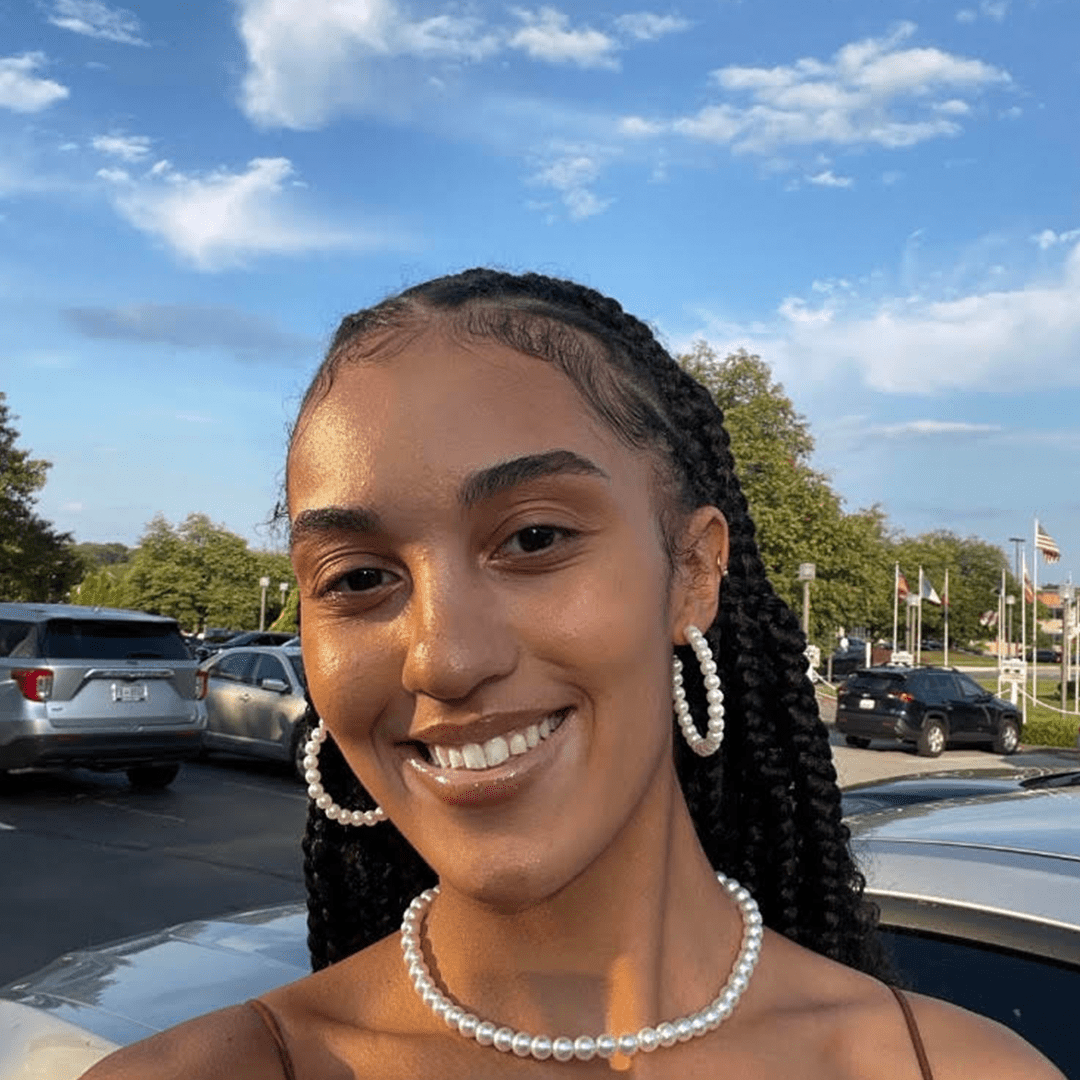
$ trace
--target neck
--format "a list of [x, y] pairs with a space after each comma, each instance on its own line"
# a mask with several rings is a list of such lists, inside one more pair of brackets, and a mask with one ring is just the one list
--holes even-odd
[[669, 778], [646, 795], [630, 826], [583, 872], [552, 895], [511, 911], [497, 909], [443, 883], [422, 935], [429, 965], [438, 982], [471, 1013], [519, 1028], [563, 1034], [630, 1031], [697, 1010], [717, 993], [740, 946], [742, 922], [735, 905], [724, 895], [700, 846], [672, 767]]

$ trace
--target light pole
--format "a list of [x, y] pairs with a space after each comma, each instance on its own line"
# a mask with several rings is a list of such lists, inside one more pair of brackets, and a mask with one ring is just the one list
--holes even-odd
[[1021, 579], [1021, 569], [1020, 565], [1021, 557], [1021, 553], [1024, 549], [1026, 538], [1022, 537], [1010, 537], [1008, 541], [1014, 545], [1014, 574], [1015, 580], [1023, 586]]
[[808, 562], [799, 564], [797, 577], [803, 584], [802, 628], [805, 636], [809, 639], [810, 591], [810, 583], [816, 578], [816, 564]]
[[279, 588], [281, 595], [281, 614], [285, 614], [284, 613], [289, 585], [287, 582], [279, 582]]
[[259, 584], [261, 589], [260, 612], [259, 631], [265, 630], [265, 619], [267, 591], [271, 583], [270, 576], [262, 576], [259, 580]]
[[1012, 657], [1014, 653], [1013, 646], [1012, 625], [1013, 613], [1016, 597], [1010, 594], [1006, 596], [1007, 618], [1007, 654]]

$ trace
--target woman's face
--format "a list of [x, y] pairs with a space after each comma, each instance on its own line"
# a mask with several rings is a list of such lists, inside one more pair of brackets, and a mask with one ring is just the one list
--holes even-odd
[[291, 451], [288, 478], [293, 560], [301, 591], [305, 666], [315, 706], [363, 784], [444, 881], [491, 902], [519, 903], [549, 895], [580, 873], [618, 838], [648, 795], [676, 783], [671, 758], [670, 668], [673, 644], [688, 621], [711, 621], [709, 586], [672, 569], [664, 552], [657, 517], [654, 462], [627, 448], [590, 413], [571, 382], [553, 365], [485, 340], [460, 342], [431, 330], [382, 361], [342, 365], [327, 396], [305, 415]]

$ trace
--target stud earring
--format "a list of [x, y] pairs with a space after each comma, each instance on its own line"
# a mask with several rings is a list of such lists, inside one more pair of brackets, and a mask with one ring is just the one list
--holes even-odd
[[325, 790], [321, 782], [321, 774], [318, 767], [318, 754], [328, 733], [321, 718], [304, 747], [305, 754], [303, 761], [305, 779], [308, 783], [308, 795], [318, 808], [331, 820], [347, 826], [371, 826], [387, 818], [385, 813], [378, 805], [372, 810], [348, 810], [337, 804]]
[[701, 756], [710, 756], [720, 748], [724, 730], [724, 697], [717, 672], [717, 666], [705, 637], [696, 626], [688, 625], [685, 630], [685, 634], [699, 661], [706, 691], [708, 717], [707, 734], [703, 736], [697, 729], [687, 701], [682, 677], [683, 665], [677, 655], [673, 659], [673, 698], [675, 713], [683, 735], [691, 749]]

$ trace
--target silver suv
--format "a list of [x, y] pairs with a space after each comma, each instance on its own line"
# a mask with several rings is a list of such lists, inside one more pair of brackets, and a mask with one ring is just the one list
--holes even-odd
[[124, 770], [135, 787], [165, 787], [177, 775], [179, 762], [199, 755], [206, 718], [202, 703], [207, 681], [190, 655], [174, 619], [137, 612], [59, 604], [31, 605], [0, 603], [0, 771], [31, 767], [78, 766], [101, 770]]

